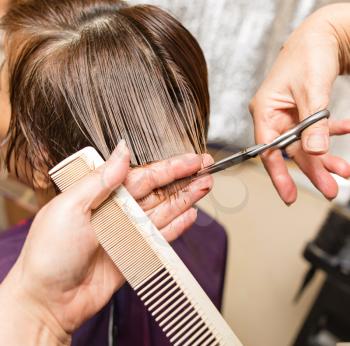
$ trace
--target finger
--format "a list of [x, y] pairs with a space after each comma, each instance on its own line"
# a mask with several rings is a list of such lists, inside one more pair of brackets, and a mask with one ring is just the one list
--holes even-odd
[[329, 124], [330, 134], [333, 135], [342, 135], [349, 134], [350, 132], [350, 119], [344, 119], [342, 120], [329, 120]]
[[208, 167], [208, 166], [213, 164], [214, 163], [214, 159], [213, 158], [210, 154], [205, 153], [203, 154], [202, 155], [201, 169], [202, 168]]
[[191, 208], [184, 213], [179, 216], [175, 219], [169, 224], [161, 230], [162, 235], [163, 235], [168, 242], [172, 242], [173, 241], [179, 237], [196, 221], [197, 215], [197, 210], [193, 208]]
[[280, 151], [277, 150], [264, 153], [261, 157], [263, 163], [279, 195], [284, 202], [288, 205], [294, 203], [297, 197], [297, 190], [295, 184], [290, 175], [287, 168], [286, 163]]
[[179, 179], [195, 174], [202, 166], [202, 162], [209, 159], [210, 155], [206, 154], [202, 155], [192, 154], [186, 154], [151, 164], [146, 167], [142, 167], [134, 169], [129, 173], [124, 184], [133, 197], [137, 200], [149, 195], [152, 191], [166, 185], [170, 184]]
[[155, 208], [151, 209], [147, 214], [151, 219], [158, 229], [164, 228], [168, 224], [174, 219], [189, 209], [198, 201], [206, 195], [211, 189], [213, 184], [213, 180], [211, 176], [206, 176], [191, 183], [185, 191], [181, 191], [167, 199]]
[[[271, 150], [266, 152], [261, 155], [261, 158], [265, 168], [270, 176], [271, 180], [281, 199], [288, 205], [294, 203], [297, 197], [297, 190], [295, 184], [290, 175], [287, 168], [286, 163], [280, 150], [275, 151]], [[255, 122], [255, 134], [257, 143], [268, 143], [277, 137], [280, 133], [273, 129], [268, 128], [265, 124], [259, 122]]]
[[[154, 208], [163, 202], [169, 199], [169, 195], [162, 190], [157, 190], [150, 193], [150, 194], [138, 201], [139, 204], [144, 211], [150, 210], [150, 209]], [[214, 162], [213, 158], [209, 155], [208, 154], [204, 154], [203, 153], [202, 158], [201, 169], [210, 165]], [[188, 187], [187, 184], [191, 184], [191, 180], [189, 180], [184, 187], [181, 181], [181, 183], [178, 189], [174, 190], [178, 192], [181, 191], [186, 191]]]
[[345, 160], [339, 157], [334, 156], [330, 155], [326, 155], [321, 158], [321, 159], [324, 166], [328, 171], [338, 175], [346, 179], [350, 177], [350, 164]]
[[338, 192], [338, 185], [334, 179], [324, 166], [321, 158], [319, 157], [305, 154], [302, 150], [295, 154], [294, 160], [303, 172], [310, 180], [313, 184], [326, 198], [330, 200], [336, 197]]
[[307, 153], [320, 155], [326, 153], [329, 147], [329, 132], [328, 121], [327, 119], [323, 119], [303, 131], [302, 136], [302, 142], [303, 148]]
[[114, 190], [125, 180], [129, 169], [130, 159], [130, 154], [127, 148], [124, 139], [118, 145], [108, 160], [101, 166], [82, 179], [66, 192], [64, 194], [69, 195], [66, 200], [70, 199], [71, 203], [81, 205], [84, 209], [86, 211], [97, 208], [110, 194]]
[[[299, 118], [301, 121], [313, 114], [328, 107], [329, 101], [329, 96], [328, 92], [323, 90], [321, 91], [314, 87], [301, 87], [293, 93], [297, 106], [299, 114]], [[302, 147], [305, 152], [311, 154], [318, 155], [326, 153], [329, 148], [329, 130], [328, 119], [323, 119], [305, 129], [302, 134]]]

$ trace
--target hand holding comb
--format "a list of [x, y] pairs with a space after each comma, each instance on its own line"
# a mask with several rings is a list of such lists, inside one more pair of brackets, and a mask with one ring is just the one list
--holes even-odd
[[[99, 242], [136, 292], [167, 336], [172, 344], [176, 346], [203, 345], [228, 345], [237, 346], [241, 344], [189, 271], [125, 188], [121, 186], [98, 208], [93, 213], [91, 219], [92, 226]], [[103, 164], [103, 160], [93, 148], [88, 147], [67, 158], [49, 172], [50, 176], [61, 191], [66, 190], [84, 176]]]

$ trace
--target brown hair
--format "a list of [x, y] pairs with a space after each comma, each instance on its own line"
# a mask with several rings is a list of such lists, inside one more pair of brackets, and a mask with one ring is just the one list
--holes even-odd
[[8, 168], [12, 159], [25, 158], [31, 170], [45, 172], [67, 156], [88, 145], [92, 145], [106, 158], [123, 137], [132, 151], [132, 163], [138, 165], [189, 151], [204, 152], [208, 123], [209, 101], [206, 64], [202, 51], [193, 36], [174, 18], [159, 8], [152, 6], [128, 6], [124, 1], [116, 0], [25, 0], [12, 6], [2, 20], [6, 35], [10, 96], [12, 112], [8, 136], [9, 143], [5, 161]]

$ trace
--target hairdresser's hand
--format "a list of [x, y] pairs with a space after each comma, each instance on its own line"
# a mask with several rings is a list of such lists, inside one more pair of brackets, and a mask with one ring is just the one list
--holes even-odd
[[[1, 310], [7, 312], [0, 315], [0, 344], [23, 345], [32, 343], [32, 345], [69, 343], [70, 335], [82, 322], [96, 313], [108, 302], [112, 295], [124, 282], [124, 278], [98, 243], [90, 224], [91, 210], [99, 206], [115, 188], [125, 181], [125, 185], [136, 199], [143, 199], [155, 189], [176, 179], [193, 174], [199, 170], [203, 161], [199, 155], [190, 154], [163, 161], [129, 172], [129, 152], [124, 144], [120, 144], [106, 164], [54, 199], [39, 212], [34, 220], [20, 257], [0, 288], [0, 300]], [[173, 240], [196, 220], [196, 212], [191, 206], [210, 190], [212, 182], [211, 177], [206, 177], [189, 185], [187, 189], [169, 201], [161, 197], [144, 199], [143, 202], [152, 220], [168, 240]], [[210, 156], [204, 156], [204, 161], [211, 163]], [[11, 334], [15, 327], [16, 332]]]
[[[350, 30], [350, 4], [330, 5], [316, 12], [305, 21], [290, 37], [285, 44], [268, 76], [251, 102], [250, 109], [254, 119], [256, 143], [262, 143], [269, 142], [313, 113], [328, 107], [332, 86], [338, 74], [348, 71], [350, 56], [349, 44]], [[335, 173], [346, 178], [350, 176], [350, 165], [342, 159], [328, 154], [329, 142], [329, 135], [342, 135], [350, 132], [350, 120], [337, 121], [331, 120], [323, 120], [304, 131], [302, 135], [302, 141], [288, 147], [287, 153], [323, 194], [326, 198], [331, 199], [337, 195], [338, 187], [330, 173]], [[281, 153], [277, 151], [271, 151], [262, 156], [263, 162], [280, 196], [286, 204], [291, 204], [296, 200], [297, 192], [295, 185], [289, 174]]]

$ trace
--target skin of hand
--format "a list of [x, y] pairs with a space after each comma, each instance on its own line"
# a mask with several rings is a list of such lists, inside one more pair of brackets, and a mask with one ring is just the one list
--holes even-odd
[[206, 195], [212, 187], [212, 178], [208, 176], [191, 182], [188, 187], [171, 198], [151, 197], [152, 191], [173, 181], [193, 174], [203, 167], [212, 163], [212, 158], [208, 155], [187, 154], [151, 164], [145, 167], [129, 170], [130, 155], [124, 141], [122, 141], [105, 164], [44, 206], [35, 217], [28, 236], [18, 260], [0, 287], [0, 344], [23, 345], [62, 345], [70, 343], [70, 336], [84, 321], [98, 312], [125, 281], [122, 275], [98, 243], [90, 223], [91, 211], [96, 208], [122, 183], [141, 205], [155, 225], [169, 242], [174, 240], [193, 224], [197, 215], [192, 205]]
[[[255, 138], [257, 143], [265, 143], [269, 142], [313, 113], [328, 107], [333, 84], [337, 76], [348, 71], [350, 55], [350, 4], [335, 4], [320, 9], [313, 14], [298, 28], [291, 35], [281, 50], [269, 74], [250, 103], [250, 110], [253, 117], [255, 128]], [[350, 120], [335, 121], [330, 119], [321, 121], [308, 128], [303, 132], [301, 141], [294, 143], [287, 148], [287, 153], [322, 194], [328, 199], [334, 199], [338, 192], [338, 186], [330, 172], [346, 178], [350, 177], [350, 166], [344, 159], [328, 154], [329, 142], [329, 135], [341, 135], [350, 133]], [[262, 161], [270, 176], [274, 185], [283, 201], [288, 205], [292, 204], [297, 198], [297, 189], [289, 173], [281, 152], [277, 150], [267, 152], [262, 155]]]
[[4, 15], [7, 9], [9, 4], [9, 0], [0, 0], [0, 17]]

